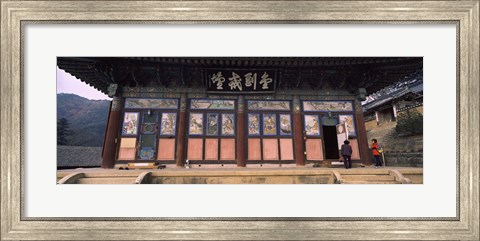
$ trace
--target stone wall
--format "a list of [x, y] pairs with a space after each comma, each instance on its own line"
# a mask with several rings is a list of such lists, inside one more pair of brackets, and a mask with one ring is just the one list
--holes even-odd
[[334, 184], [334, 178], [332, 174], [327, 174], [323, 175], [318, 175], [314, 176], [306, 175], [293, 175], [271, 176], [252, 175], [250, 176], [187, 176], [184, 177], [180, 176], [162, 176], [152, 177], [152, 184], [181, 184], [185, 183], [192, 184]]
[[365, 122], [366, 130], [367, 132], [372, 130], [376, 128], [377, 126], [377, 124], [376, 119], [372, 119], [374, 120], [367, 121]]
[[[409, 110], [413, 111], [411, 110], [415, 110], [422, 114], [423, 114], [423, 105], [418, 106], [410, 109]], [[400, 114], [405, 112], [407, 111], [400, 111], [396, 114]]]
[[385, 156], [386, 165], [389, 166], [413, 167], [422, 167], [423, 165], [423, 153], [421, 152], [416, 152], [414, 153], [385, 153], [384, 158]]

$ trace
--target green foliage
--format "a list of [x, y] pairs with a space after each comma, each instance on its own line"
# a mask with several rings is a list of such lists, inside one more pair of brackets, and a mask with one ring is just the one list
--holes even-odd
[[70, 124], [66, 118], [60, 118], [57, 122], [57, 145], [68, 145], [69, 141], [68, 136], [69, 138], [72, 134], [73, 136], [73, 131], [70, 130]]
[[423, 132], [423, 115], [418, 111], [414, 109], [410, 109], [398, 115], [397, 118], [396, 132], [400, 135], [407, 135], [422, 134]]

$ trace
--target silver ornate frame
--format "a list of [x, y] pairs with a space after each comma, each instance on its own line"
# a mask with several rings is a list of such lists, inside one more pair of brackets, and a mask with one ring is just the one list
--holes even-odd
[[[1, 119], [0, 123], [1, 223], [1, 240], [159, 240], [188, 239], [203, 240], [207, 239], [230, 240], [354, 240], [373, 239], [377, 240], [398, 239], [421, 240], [479, 240], [479, 155], [480, 136], [479, 101], [479, 0], [465, 1], [385, 1], [218, 1], [53, 1], [41, 1], [1, 0], [1, 63], [0, 101]], [[457, 25], [458, 42], [457, 57], [457, 81], [458, 91], [457, 117], [458, 129], [457, 148], [458, 200], [456, 218], [322, 218], [165, 218], [161, 219], [151, 218], [128, 219], [120, 218], [23, 218], [22, 179], [23, 137], [22, 38], [23, 26], [27, 23], [33, 24], [37, 22], [58, 24], [67, 23], [160, 23], [165, 24], [186, 23], [202, 24], [211, 23], [339, 23], [385, 23], [389, 24], [406, 23], [410, 24], [453, 23]]]

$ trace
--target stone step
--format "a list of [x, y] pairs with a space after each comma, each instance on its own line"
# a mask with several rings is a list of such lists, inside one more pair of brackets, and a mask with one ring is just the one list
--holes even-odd
[[394, 181], [390, 181], [384, 180], [386, 181], [345, 181], [341, 184], [401, 184], [400, 182]]
[[113, 178], [109, 177], [111, 178], [82, 178], [77, 181], [77, 184], [132, 184], [135, 182], [136, 178]]
[[395, 179], [395, 177], [394, 176], [386, 175], [344, 175], [346, 174], [340, 176], [346, 181], [394, 181]]
[[358, 168], [346, 169], [342, 168], [337, 170], [341, 175], [389, 175], [389, 169], [385, 168], [377, 168], [379, 169], [373, 168]]

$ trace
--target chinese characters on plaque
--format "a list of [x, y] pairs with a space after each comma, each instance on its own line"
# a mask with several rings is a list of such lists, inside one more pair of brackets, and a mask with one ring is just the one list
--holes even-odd
[[276, 70], [269, 69], [261, 70], [225, 69], [217, 70], [219, 69], [205, 69], [205, 77], [207, 85], [207, 91], [212, 92], [230, 92], [249, 93], [256, 92], [254, 93], [267, 92], [272, 92], [275, 90], [276, 78]]

